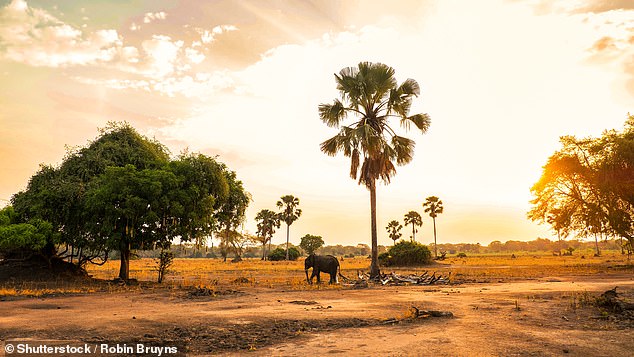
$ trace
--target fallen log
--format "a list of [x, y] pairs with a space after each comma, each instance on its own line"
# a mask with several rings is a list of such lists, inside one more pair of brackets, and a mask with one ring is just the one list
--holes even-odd
[[354, 280], [346, 278], [344, 279], [345, 283], [344, 285], [356, 285], [363, 281], [366, 282], [366, 288], [367, 286], [367, 282], [372, 282], [379, 283], [382, 285], [431, 285], [450, 284], [451, 272], [445, 276], [433, 272], [431, 276], [426, 271], [420, 275], [413, 274], [409, 275], [400, 275], [393, 272], [388, 274], [381, 274], [374, 279], [370, 278], [369, 274], [358, 271], [357, 274], [358, 279]]

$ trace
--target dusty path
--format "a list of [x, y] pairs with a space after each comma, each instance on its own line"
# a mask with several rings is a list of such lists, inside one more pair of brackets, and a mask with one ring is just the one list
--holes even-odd
[[[359, 290], [327, 290], [287, 291], [276, 289], [239, 288], [240, 292], [212, 297], [189, 297], [181, 290], [134, 291], [0, 301], [0, 339], [22, 338], [90, 341], [155, 342], [176, 341], [186, 343], [192, 354], [244, 354], [250, 347], [252, 355], [302, 356], [320, 354], [409, 356], [418, 355], [488, 356], [493, 355], [518, 356], [567, 355], [582, 356], [629, 356], [634, 342], [634, 332], [631, 321], [616, 321], [596, 318], [600, 313], [595, 307], [582, 306], [583, 299], [617, 286], [629, 298], [634, 297], [634, 279], [630, 274], [603, 278], [548, 278], [517, 282], [421, 287], [375, 287]], [[453, 311], [455, 318], [435, 318], [382, 326], [381, 321], [388, 318], [405, 316], [410, 306], [431, 310]], [[292, 301], [315, 302], [307, 305], [297, 304]]]

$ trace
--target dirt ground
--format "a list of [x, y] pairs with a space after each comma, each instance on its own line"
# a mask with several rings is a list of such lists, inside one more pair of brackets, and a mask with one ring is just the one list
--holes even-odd
[[[113, 292], [103, 291], [87, 294], [61, 295], [35, 298], [5, 297], [0, 300], [0, 340], [20, 339], [80, 341], [90, 343], [143, 343], [161, 345], [178, 345], [187, 350], [187, 355], [209, 355], [300, 356], [324, 354], [354, 356], [415, 356], [419, 355], [460, 356], [533, 356], [556, 355], [587, 356], [631, 356], [634, 343], [634, 324], [631, 318], [604, 310], [589, 303], [603, 292], [616, 286], [623, 299], [634, 301], [634, 276], [628, 271], [615, 274], [587, 277], [560, 276], [492, 283], [469, 283], [433, 286], [371, 286], [365, 289], [344, 289], [299, 290], [245, 286], [217, 288], [213, 296], [195, 293], [194, 288], [162, 289], [135, 287]], [[409, 318], [411, 305], [423, 310], [451, 311], [454, 317]]]

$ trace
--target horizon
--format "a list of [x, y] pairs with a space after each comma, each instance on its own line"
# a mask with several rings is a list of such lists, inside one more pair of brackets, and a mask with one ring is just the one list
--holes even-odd
[[[382, 62], [394, 68], [399, 83], [411, 77], [421, 85], [421, 95], [413, 101], [412, 113], [429, 113], [432, 122], [428, 134], [407, 133], [417, 144], [413, 162], [398, 168], [390, 186], [377, 185], [377, 202], [379, 245], [391, 246], [384, 226], [413, 209], [421, 214], [424, 223], [415, 238], [426, 245], [433, 241], [431, 218], [424, 214], [422, 204], [427, 196], [439, 196], [446, 210], [437, 218], [438, 244], [481, 243], [512, 240], [527, 241], [555, 236], [547, 226], [528, 221], [530, 187], [537, 181], [548, 158], [558, 149], [560, 135], [597, 136], [607, 129], [621, 129], [634, 100], [634, 3], [584, 1], [553, 3], [539, 0], [441, 1], [397, 1], [386, 10], [380, 1], [365, 2], [362, 12], [354, 1], [340, 3], [333, 1], [281, 3], [265, 1], [181, 3], [169, 0], [146, 2], [138, 0], [115, 6], [106, 1], [0, 1], [0, 168], [0, 206], [25, 187], [40, 164], [61, 164], [67, 146], [86, 145], [108, 121], [127, 121], [144, 135], [158, 139], [175, 155], [185, 150], [216, 156], [238, 175], [253, 198], [246, 215], [245, 230], [255, 232], [255, 212], [267, 208], [277, 211], [274, 203], [285, 194], [298, 196], [303, 214], [290, 228], [291, 242], [296, 245], [304, 234], [322, 235], [327, 245], [370, 244], [369, 192], [348, 176], [349, 159], [342, 156], [330, 157], [319, 151], [319, 144], [337, 132], [320, 121], [316, 107], [338, 97], [333, 74], [362, 61]], [[272, 238], [276, 245], [286, 240], [284, 224]], [[412, 232], [408, 225], [401, 230], [405, 239]]]

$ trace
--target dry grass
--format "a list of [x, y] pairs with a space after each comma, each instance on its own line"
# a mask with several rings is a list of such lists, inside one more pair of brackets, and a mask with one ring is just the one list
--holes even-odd
[[[521, 279], [558, 276], [606, 274], [614, 271], [633, 270], [634, 266], [626, 257], [616, 252], [606, 252], [601, 257], [588, 256], [583, 258], [579, 256], [555, 256], [543, 254], [517, 254], [515, 259], [509, 255], [494, 255], [472, 256], [465, 258], [452, 257], [429, 266], [412, 268], [402, 268], [392, 267], [382, 268], [383, 272], [418, 273], [425, 271], [447, 274], [451, 272], [455, 280], [464, 281], [502, 279]], [[336, 288], [323, 285], [308, 286], [305, 282], [305, 276], [303, 268], [303, 260], [292, 262], [283, 261], [279, 262], [262, 261], [258, 259], [247, 259], [238, 263], [223, 262], [219, 259], [175, 259], [171, 271], [166, 278], [167, 284], [174, 286], [241, 285], [267, 287], [283, 287], [297, 289], [313, 289]], [[150, 259], [140, 259], [131, 261], [130, 276], [142, 281], [155, 281], [157, 277], [154, 260]], [[347, 258], [341, 262], [341, 271], [346, 277], [355, 278], [358, 270], [369, 271], [370, 260], [361, 256], [353, 259]], [[106, 265], [89, 267], [89, 273], [97, 278], [112, 279], [118, 275], [119, 261], [110, 261]], [[328, 278], [328, 274], [322, 274], [323, 281]]]
[[[256, 259], [247, 259], [238, 263], [224, 262], [220, 259], [202, 259], [175, 259], [163, 285], [159, 286], [153, 283], [127, 286], [87, 280], [68, 281], [61, 278], [55, 281], [35, 282], [8, 281], [0, 284], [0, 296], [20, 296], [39, 297], [49, 295], [85, 293], [100, 291], [111, 292], [134, 289], [173, 289], [195, 287], [225, 288], [252, 287], [306, 290], [342, 289], [341, 285], [318, 284], [310, 285], [306, 284], [303, 266], [303, 259], [293, 262], [273, 262]], [[452, 282], [485, 282], [530, 279], [558, 276], [584, 276], [602, 274], [634, 272], [634, 264], [619, 252], [605, 252], [602, 256], [596, 257], [589, 255], [583, 258], [579, 255], [562, 257], [545, 254], [516, 254], [517, 258], [512, 258], [510, 254], [496, 255], [469, 256], [465, 258], [451, 257], [426, 267], [404, 268], [391, 267], [381, 268], [383, 272], [395, 272], [400, 274], [419, 273], [426, 271], [445, 274], [452, 273]], [[156, 282], [157, 276], [155, 259], [139, 259], [131, 261], [130, 270], [130, 277], [142, 282]], [[346, 258], [341, 261], [341, 271], [347, 277], [356, 278], [358, 271], [369, 271], [370, 260], [364, 257]], [[110, 261], [102, 266], [89, 266], [88, 271], [95, 279], [110, 280], [118, 276], [119, 261]], [[322, 281], [327, 281], [329, 276], [322, 273]]]

